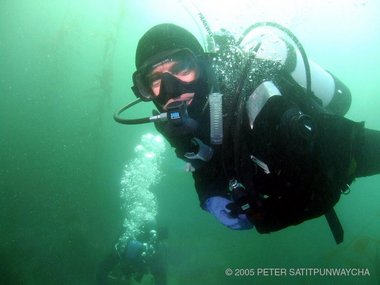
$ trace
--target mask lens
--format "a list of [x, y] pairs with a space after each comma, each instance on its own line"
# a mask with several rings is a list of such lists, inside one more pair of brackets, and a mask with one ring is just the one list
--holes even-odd
[[157, 80], [158, 82], [161, 78], [161, 75], [152, 73], [153, 70], [158, 66], [164, 64], [168, 62], [174, 62], [169, 71], [172, 75], [180, 75], [192, 70], [197, 70], [196, 58], [193, 53], [189, 50], [185, 49], [186, 50], [180, 50], [166, 56], [160, 60], [146, 67], [144, 71], [144, 77], [148, 86], [153, 86]]
[[133, 75], [133, 84], [132, 89], [134, 93], [136, 96], [144, 101], [149, 101], [153, 100], [154, 96], [154, 94], [152, 94], [151, 90], [147, 85], [141, 74], [137, 70]]
[[172, 68], [171, 72], [174, 74], [179, 74], [188, 70], [195, 70], [197, 69], [197, 65], [195, 56], [188, 50], [182, 50], [178, 52], [174, 54], [173, 54], [170, 60], [176, 62], [176, 63]]
[[[164, 92], [160, 92], [158, 95], [153, 93], [153, 88], [156, 83], [162, 87], [162, 80], [164, 74], [160, 73], [156, 74], [152, 72], [157, 66], [170, 62], [174, 62], [169, 71], [168, 72], [174, 76], [186, 75], [190, 72], [195, 71], [195, 81], [199, 76], [199, 70], [196, 56], [188, 49], [179, 49], [181, 50], [176, 50], [159, 54], [150, 59], [134, 73], [133, 80], [134, 85], [132, 88], [136, 96], [145, 101], [155, 100], [160, 104], [168, 99], [168, 97], [174, 97], [169, 94], [161, 96]], [[189, 83], [183, 82], [185, 86]], [[160, 97], [166, 97], [164, 98], [158, 98]]]
[[156, 97], [152, 91], [152, 87], [160, 81], [162, 77], [162, 74], [153, 74], [152, 72], [154, 68], [167, 62], [176, 62], [169, 70], [171, 74], [176, 75], [186, 74], [186, 72], [193, 70], [198, 70], [197, 65], [197, 60], [195, 55], [188, 49], [181, 49], [158, 55], [149, 60], [135, 72], [134, 79], [134, 86], [133, 88], [137, 96], [141, 98], [146, 101], [148, 100], [152, 100]]

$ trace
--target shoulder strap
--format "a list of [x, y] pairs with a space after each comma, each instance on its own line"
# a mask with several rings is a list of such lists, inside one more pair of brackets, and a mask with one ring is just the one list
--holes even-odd
[[[226, 139], [227, 143], [223, 143], [224, 162], [225, 166], [225, 171], [227, 171], [227, 177], [231, 178], [239, 178], [240, 168], [239, 170], [240, 152], [240, 147], [241, 125], [242, 124], [245, 104], [246, 99], [242, 95], [242, 91], [250, 70], [255, 59], [257, 51], [258, 51], [262, 43], [258, 43], [250, 52], [250, 54], [239, 79], [237, 88], [234, 95], [231, 108], [226, 121], [226, 128], [228, 136]], [[233, 151], [231, 153], [230, 148], [232, 144]], [[226, 157], [228, 153], [230, 153], [230, 157]]]
[[339, 244], [344, 241], [343, 240], [344, 236], [344, 232], [342, 226], [336, 213], [333, 207], [327, 212], [326, 211], [325, 216], [331, 231], [337, 244]]

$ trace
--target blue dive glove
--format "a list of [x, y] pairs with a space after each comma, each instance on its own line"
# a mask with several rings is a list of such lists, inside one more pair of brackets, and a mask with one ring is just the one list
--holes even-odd
[[222, 197], [218, 196], [214, 196], [207, 199], [204, 204], [203, 208], [213, 215], [224, 225], [231, 229], [239, 230], [252, 229], [253, 225], [249, 221], [245, 214], [241, 214], [234, 216], [230, 215], [231, 211], [227, 206], [232, 203], [229, 199]]

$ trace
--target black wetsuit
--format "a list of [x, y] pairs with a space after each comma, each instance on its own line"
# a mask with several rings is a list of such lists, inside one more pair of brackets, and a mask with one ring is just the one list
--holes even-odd
[[[231, 198], [228, 189], [228, 183], [231, 178], [238, 178], [246, 188], [251, 200], [252, 208], [246, 213], [259, 232], [264, 233], [279, 230], [290, 225], [298, 224], [306, 220], [323, 215], [333, 207], [339, 199], [341, 192], [345, 191], [355, 178], [372, 175], [380, 173], [380, 131], [365, 129], [363, 123], [357, 123], [337, 115], [322, 113], [314, 117], [316, 136], [311, 142], [298, 143], [288, 138], [278, 129], [281, 124], [281, 117], [273, 115], [273, 110], [264, 113], [269, 114], [272, 118], [259, 118], [260, 122], [253, 131], [247, 127], [241, 131], [239, 150], [239, 165], [233, 165], [234, 144], [216, 148], [212, 160], [195, 170], [193, 176], [196, 190], [202, 207], [209, 197], [220, 196]], [[251, 160], [250, 155], [258, 157], [270, 165], [272, 172], [267, 174]], [[200, 122], [203, 128], [194, 135], [208, 144], [208, 133], [207, 122]], [[180, 140], [169, 138], [172, 145], [176, 147], [178, 156], [183, 159], [184, 147]]]
[[[310, 98], [304, 99], [301, 94], [305, 94], [304, 89], [293, 81], [284, 69], [279, 69], [271, 63], [262, 62], [258, 64], [262, 69], [252, 68], [252, 74], [246, 75], [252, 80], [239, 80], [242, 68], [225, 71], [238, 73], [235, 85], [221, 81], [219, 85], [223, 94], [224, 132], [223, 146], [213, 148], [215, 152], [211, 161], [198, 165], [193, 173], [194, 183], [202, 206], [209, 197], [220, 196], [231, 198], [228, 189], [230, 179], [237, 178], [242, 182], [247, 191], [251, 206], [246, 214], [259, 232], [264, 233], [279, 230], [290, 225], [298, 224], [306, 220], [323, 215], [333, 207], [339, 199], [341, 192], [346, 190], [355, 178], [380, 173], [380, 131], [364, 129], [364, 123], [357, 123], [318, 107], [318, 102]], [[189, 109], [190, 116], [198, 121], [198, 130], [185, 136], [175, 136], [167, 134], [165, 124], [157, 124], [157, 128], [176, 149], [177, 156], [183, 159], [186, 152], [195, 151], [190, 139], [196, 137], [206, 144], [210, 144], [209, 110], [205, 106], [205, 98], [207, 93], [201, 94], [196, 93], [192, 104]], [[269, 102], [260, 113], [252, 130], [249, 125], [245, 105], [247, 98], [262, 81], [273, 81], [283, 95]], [[297, 109], [311, 118], [315, 134], [312, 139], [302, 139], [293, 134], [287, 117], [291, 116], [292, 109]], [[259, 159], [269, 166], [271, 172], [267, 173], [253, 161], [252, 156]], [[241, 100], [235, 103], [234, 96], [240, 96]]]

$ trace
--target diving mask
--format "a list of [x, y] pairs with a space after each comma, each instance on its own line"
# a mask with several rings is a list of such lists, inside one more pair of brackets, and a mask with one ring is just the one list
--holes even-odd
[[[132, 89], [136, 96], [145, 101], [154, 101], [163, 107], [169, 99], [176, 98], [185, 93], [195, 93], [197, 89], [197, 83], [199, 76], [199, 69], [196, 56], [188, 49], [177, 49], [172, 51], [158, 54], [150, 59], [133, 74], [133, 85]], [[190, 82], [185, 82], [176, 77], [189, 72], [196, 72], [196, 79]], [[167, 63], [172, 62], [168, 70], [162, 73], [157, 73], [153, 72], [156, 67]], [[153, 88], [156, 84], [160, 84], [159, 95], [153, 93]]]

